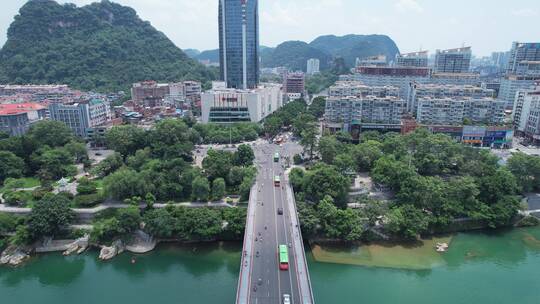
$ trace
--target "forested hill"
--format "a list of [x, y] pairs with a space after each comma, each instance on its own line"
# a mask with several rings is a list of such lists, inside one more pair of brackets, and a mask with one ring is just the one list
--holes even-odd
[[127, 90], [133, 82], [151, 79], [162, 81], [177, 81], [185, 79], [192, 79], [204, 82], [215, 78], [216, 74], [189, 57], [163, 34], [155, 29], [151, 24], [140, 19], [135, 10], [106, 0], [81, 7], [70, 4], [61, 5], [51, 0], [30, 0], [22, 7], [8, 31], [8, 39], [0, 52], [0, 83], [34, 83], [38, 84], [57, 83], [64, 83], [79, 89], [100, 91]]

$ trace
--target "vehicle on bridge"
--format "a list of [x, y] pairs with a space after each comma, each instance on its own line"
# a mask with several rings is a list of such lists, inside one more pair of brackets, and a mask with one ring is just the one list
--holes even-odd
[[274, 179], [274, 186], [276, 187], [280, 187], [281, 185], [281, 180], [280, 176], [275, 176]]
[[283, 304], [289, 304], [291, 303], [290, 299], [290, 295], [288, 294], [284, 294], [283, 297]]
[[280, 156], [278, 155], [280, 154], [276, 152], [274, 155], [274, 162], [279, 162]]
[[279, 245], [279, 269], [282, 270], [288, 270], [289, 266], [288, 255], [288, 250], [286, 245]]

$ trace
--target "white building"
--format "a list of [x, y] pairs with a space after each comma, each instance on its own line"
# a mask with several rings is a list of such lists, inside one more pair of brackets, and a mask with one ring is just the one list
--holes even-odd
[[540, 102], [540, 83], [535, 89], [531, 90], [523, 90], [517, 92], [512, 114], [515, 130], [521, 133], [525, 132], [531, 111], [531, 107], [535, 104]]
[[225, 89], [223, 88], [210, 90], [202, 94], [202, 123], [213, 123], [226, 124], [244, 122], [259, 122], [280, 108], [283, 104], [283, 96], [280, 84], [261, 84], [258, 88], [249, 90]]
[[316, 74], [320, 72], [320, 60], [315, 58], [314, 58], [307, 60], [307, 75], [312, 75]]

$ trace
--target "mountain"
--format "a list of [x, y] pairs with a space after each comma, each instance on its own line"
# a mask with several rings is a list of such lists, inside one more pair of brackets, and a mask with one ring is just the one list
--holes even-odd
[[207, 60], [211, 62], [212, 63], [219, 63], [220, 59], [219, 58], [219, 49], [216, 49], [212, 50], [202, 51], [196, 58], [197, 60], [201, 60], [205, 61]]
[[329, 67], [329, 65], [332, 60], [332, 56], [301, 41], [288, 41], [279, 45], [274, 49], [267, 49], [261, 53], [262, 55], [261, 61], [263, 67], [271, 67], [284, 66], [294, 70], [306, 70], [306, 62], [311, 58], [318, 58], [320, 61], [321, 69], [325, 69]]
[[189, 57], [193, 59], [196, 59], [197, 57], [201, 52], [199, 50], [195, 49], [183, 49], [184, 53]]
[[269, 67], [284, 66], [294, 70], [306, 70], [306, 61], [311, 58], [316, 58], [320, 60], [321, 70], [325, 70], [331, 67], [334, 59], [339, 58], [343, 58], [347, 68], [354, 67], [356, 58], [363, 58], [383, 54], [391, 61], [399, 51], [394, 41], [387, 36], [381, 35], [349, 35], [340, 37], [339, 36], [322, 36], [309, 43], [298, 41], [292, 41], [284, 42], [274, 49], [268, 49], [261, 51], [262, 67]]
[[215, 73], [190, 58], [162, 33], [158, 31], [148, 22], [141, 20], [133, 9], [106, 0], [81, 7], [70, 4], [61, 5], [51, 0], [30, 0], [21, 9], [8, 30], [8, 40], [0, 51], [0, 82], [17, 83], [64, 83], [76, 88], [87, 90], [107, 91], [128, 89], [133, 82], [151, 79], [159, 81], [177, 81], [185, 79], [192, 79], [204, 82], [216, 78]]
[[394, 41], [387, 36], [383, 35], [348, 35], [340, 37], [332, 35], [325, 36], [321, 36], [310, 43], [310, 46], [325, 52], [335, 57], [343, 57], [348, 67], [351, 67], [355, 65], [356, 58], [364, 58], [379, 55], [385, 55], [389, 61], [394, 59], [399, 50]]

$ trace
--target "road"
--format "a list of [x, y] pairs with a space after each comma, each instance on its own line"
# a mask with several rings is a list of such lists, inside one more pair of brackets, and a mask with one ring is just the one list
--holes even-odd
[[[291, 303], [312, 303], [310, 298], [306, 300], [305, 294], [303, 299], [300, 291], [302, 286], [310, 291], [308, 278], [306, 286], [307, 269], [304, 264], [296, 265], [305, 262], [301, 240], [295, 210], [292, 205], [292, 192], [285, 184], [285, 176], [284, 172], [286, 163], [285, 159], [286, 155], [291, 159], [294, 154], [301, 152], [301, 147], [293, 143], [286, 143], [281, 147], [271, 144], [266, 144], [255, 147], [256, 162], [258, 166], [258, 173], [257, 182], [254, 188], [256, 200], [249, 202], [256, 205], [250, 209], [252, 213], [252, 225], [248, 224], [248, 228], [253, 230], [246, 232], [245, 242], [249, 242], [244, 258], [243, 267], [248, 268], [249, 274], [244, 276], [249, 283], [248, 301], [237, 300], [239, 303], [273, 304], [282, 303], [284, 294], [291, 295]], [[287, 245], [289, 249], [289, 271], [279, 270], [278, 245]], [[280, 176], [283, 184], [279, 187], [274, 186], [274, 176]], [[274, 162], [273, 157], [277, 151], [281, 157], [280, 162]], [[242, 273], [239, 288], [241, 294]], [[283, 215], [278, 214], [279, 209], [283, 210]]]

